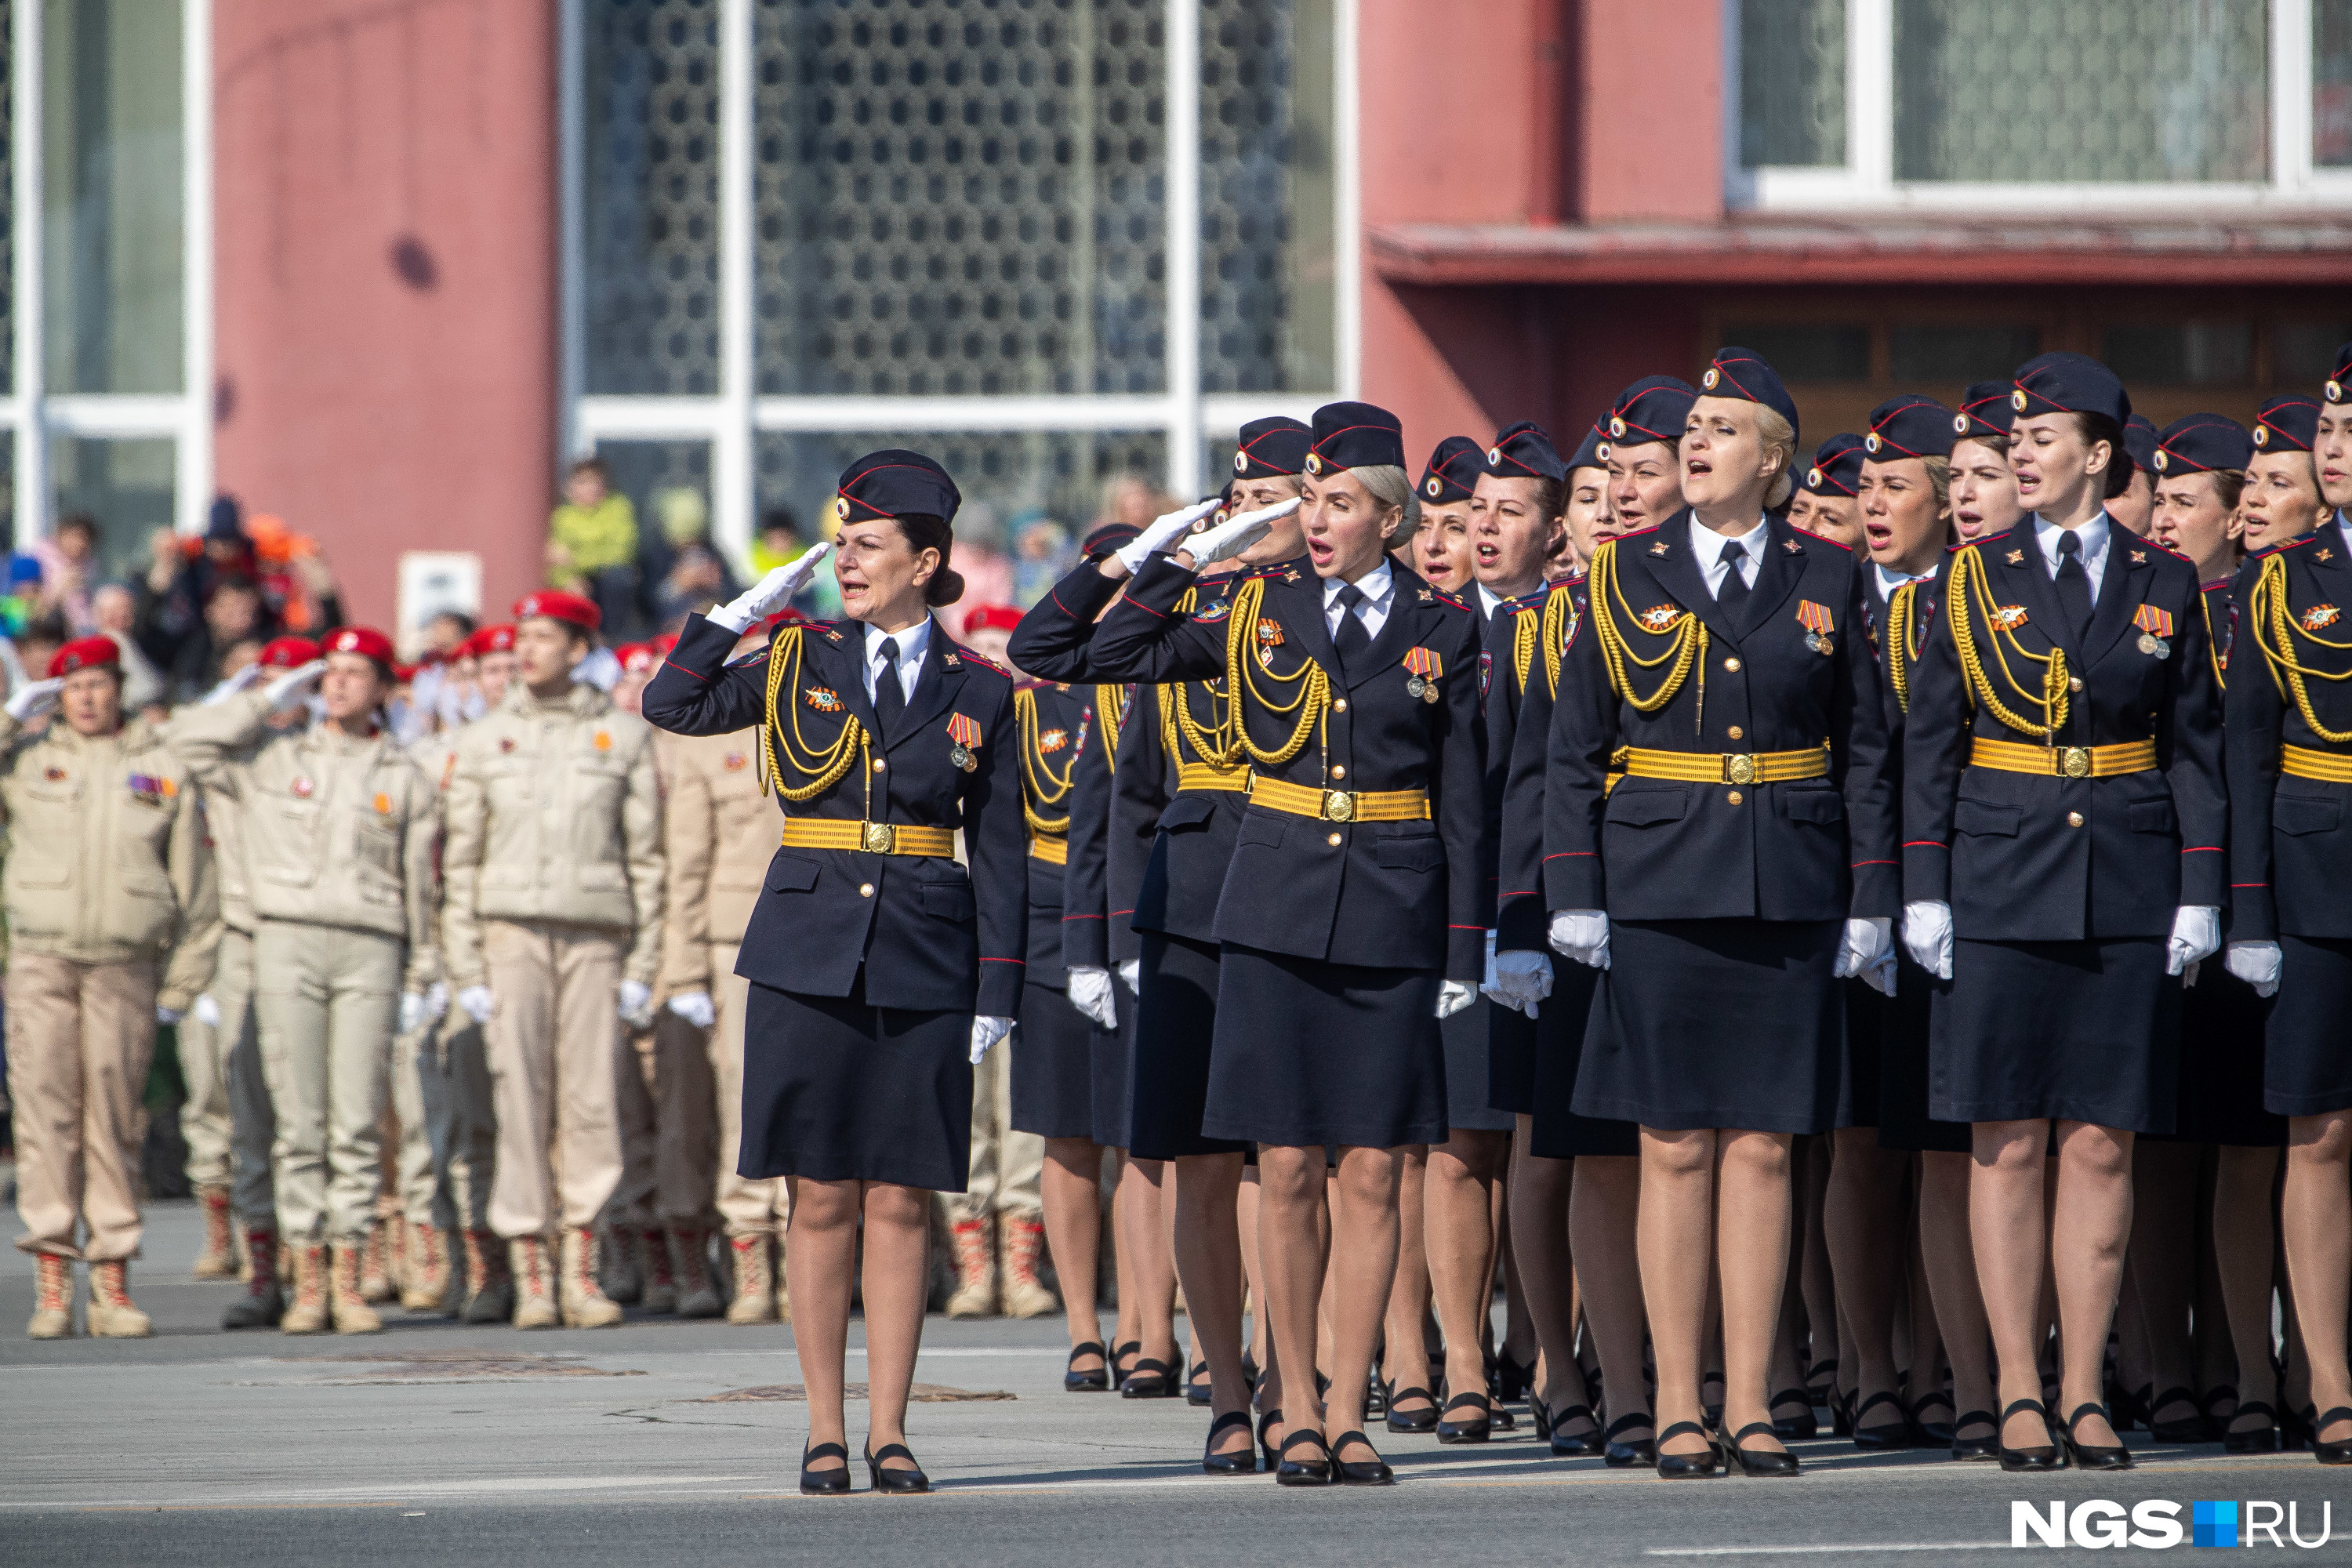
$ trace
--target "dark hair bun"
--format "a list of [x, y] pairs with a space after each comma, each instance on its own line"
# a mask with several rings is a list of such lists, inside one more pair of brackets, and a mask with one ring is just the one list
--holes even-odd
[[964, 578], [953, 570], [943, 567], [933, 574], [926, 585], [925, 603], [935, 607], [956, 604], [966, 591]]

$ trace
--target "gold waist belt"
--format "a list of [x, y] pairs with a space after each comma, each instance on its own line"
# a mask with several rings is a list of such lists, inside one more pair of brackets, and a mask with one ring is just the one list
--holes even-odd
[[2288, 776], [2325, 782], [2352, 784], [2352, 757], [2291, 745], [2283, 745], [2280, 763], [2281, 772]]
[[1068, 852], [1068, 841], [1063, 837], [1032, 837], [1029, 841], [1028, 851], [1030, 857], [1057, 866], [1066, 866]]
[[1317, 789], [1258, 776], [1251, 788], [1252, 803], [1284, 814], [1337, 822], [1389, 822], [1428, 819], [1432, 816], [1427, 792], [1422, 789], [1360, 792]]
[[2078, 779], [2087, 777], [2110, 777], [2155, 769], [2158, 764], [2157, 746], [2153, 740], [2086, 747], [2037, 745], [1974, 737], [1969, 760], [1971, 765], [2006, 772]]
[[1179, 765], [1177, 779], [1178, 791], [1181, 793], [1213, 791], [1247, 793], [1251, 789], [1252, 776], [1246, 767], [1222, 768], [1204, 763], [1185, 763]]
[[1621, 753], [1624, 776], [1714, 784], [1750, 784], [1826, 777], [1829, 772], [1829, 752], [1825, 746], [1798, 751], [1758, 753], [1701, 753], [1626, 747]]
[[783, 825], [782, 842], [784, 847], [933, 858], [953, 858], [955, 835], [951, 829], [857, 821], [788, 818]]

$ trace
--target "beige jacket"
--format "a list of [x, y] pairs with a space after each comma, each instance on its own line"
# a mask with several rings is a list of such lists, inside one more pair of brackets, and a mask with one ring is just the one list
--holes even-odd
[[135, 720], [110, 738], [81, 738], [57, 718], [37, 739], [0, 713], [0, 804], [10, 838], [0, 889], [16, 949], [90, 964], [154, 959], [165, 964], [157, 1005], [184, 1012], [210, 983], [221, 927], [215, 865], [189, 772], [143, 721]]
[[519, 682], [497, 709], [460, 731], [445, 800], [443, 946], [448, 983], [454, 990], [486, 983], [480, 923], [487, 920], [576, 924], [635, 934], [623, 975], [651, 986], [656, 977], [664, 904], [661, 811], [650, 726], [614, 709], [605, 694], [589, 684], [573, 684], [562, 700], [541, 703]]
[[247, 692], [211, 706], [183, 710], [169, 727], [170, 744], [204, 779], [207, 809], [224, 800], [240, 820], [243, 861], [238, 869], [254, 915], [261, 919], [363, 930], [400, 939], [408, 945], [405, 989], [421, 993], [438, 974], [435, 858], [439, 826], [437, 793], [425, 772], [386, 734], [358, 741], [319, 725], [282, 731], [268, 728], [269, 704], [258, 692]]
[[665, 832], [668, 873], [668, 927], [662, 989], [670, 993], [710, 988], [710, 947], [740, 943], [758, 900], [765, 874], [780, 841], [782, 817], [775, 805], [762, 794], [758, 778], [759, 731], [747, 730], [726, 735], [705, 737], [660, 736], [668, 781]]

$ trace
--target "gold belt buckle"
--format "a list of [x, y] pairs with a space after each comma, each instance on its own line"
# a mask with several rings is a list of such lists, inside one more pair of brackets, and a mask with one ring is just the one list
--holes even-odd
[[863, 833], [864, 848], [867, 852], [886, 855], [893, 852], [895, 846], [895, 828], [889, 824], [869, 822], [864, 825]]
[[1752, 784], [1755, 779], [1755, 759], [1752, 753], [1727, 754], [1725, 761], [1725, 772], [1727, 783], [1742, 785]]
[[2093, 768], [2090, 748], [2077, 746], [2062, 748], [2058, 759], [2060, 771], [2066, 778], [2078, 779], [2089, 776]]
[[1326, 793], [1324, 802], [1324, 815], [1328, 819], [1338, 822], [1349, 822], [1355, 816], [1355, 799], [1350, 792], [1333, 790]]

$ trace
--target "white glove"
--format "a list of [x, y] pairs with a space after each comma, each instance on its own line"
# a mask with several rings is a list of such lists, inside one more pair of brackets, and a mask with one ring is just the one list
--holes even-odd
[[712, 623], [741, 635], [755, 622], [781, 608], [812, 579], [819, 564], [835, 548], [830, 541], [815, 545], [792, 563], [771, 570], [757, 584], [727, 605], [709, 611], [706, 618]]
[[2168, 974], [2180, 974], [2189, 966], [2220, 950], [2221, 942], [2218, 906], [2179, 906], [2168, 947]]
[[1496, 954], [1487, 994], [1501, 1005], [1520, 1011], [1532, 1019], [1538, 1016], [1538, 1005], [1551, 994], [1556, 978], [1549, 954], [1528, 950], [1510, 950]]
[[1833, 967], [1833, 975], [1843, 978], [1862, 974], [1877, 963], [1891, 944], [1892, 918], [1874, 917], [1864, 919], [1849, 919], [1845, 921], [1842, 945]]
[[1953, 930], [1951, 907], [1947, 901], [1921, 900], [1906, 904], [1903, 920], [1903, 944], [1917, 964], [1940, 979], [1950, 979], [1953, 974]]
[[1890, 999], [1896, 994], [1898, 981], [1897, 952], [1891, 941], [1879, 956], [1863, 973], [1865, 983]]
[[1198, 566], [1205, 566], [1234, 557], [1255, 545], [1270, 532], [1275, 521], [1297, 510], [1302, 502], [1296, 497], [1270, 508], [1241, 514], [1193, 538], [1183, 546]]
[[62, 677], [35, 681], [24, 687], [10, 697], [4, 706], [7, 717], [22, 724], [48, 712], [56, 707], [63, 682]]
[[487, 1025], [491, 1019], [494, 1008], [493, 994], [487, 985], [476, 985], [461, 989], [457, 994], [457, 1005], [478, 1025]]
[[1139, 958], [1123, 962], [1118, 967], [1119, 977], [1132, 994], [1139, 997]]
[[979, 1066], [993, 1045], [1006, 1037], [1012, 1030], [1013, 1020], [999, 1016], [975, 1016], [971, 1030], [969, 1058], [971, 1065]]
[[257, 661], [246, 665], [233, 675], [222, 680], [200, 700], [199, 706], [213, 706], [249, 689], [267, 672]]
[[1605, 911], [1594, 910], [1552, 910], [1548, 941], [1553, 949], [1572, 960], [1603, 971], [1610, 967], [1608, 918]]
[[667, 1005], [669, 1011], [695, 1026], [706, 1030], [715, 1026], [715, 1004], [707, 990], [698, 989], [679, 993], [669, 999]]
[[653, 1017], [650, 987], [636, 980], [622, 979], [617, 987], [617, 1012], [622, 1020], [634, 1027], [641, 1028], [650, 1025]]
[[165, 1007], [159, 1005], [154, 1011], [158, 1024], [163, 1026], [174, 1026], [182, 1020], [184, 1015], [180, 1010]]
[[1072, 1005], [1103, 1029], [1113, 1029], [1118, 1026], [1111, 976], [1108, 969], [1090, 966], [1068, 967], [1066, 994]]
[[404, 992], [399, 1000], [396, 1032], [403, 1036], [416, 1033], [432, 1021], [431, 1006], [425, 995], [415, 993]]
[[274, 678], [263, 689], [264, 699], [274, 711], [289, 711], [303, 704], [325, 673], [327, 664], [322, 660], [314, 660]]
[[1475, 1003], [1479, 994], [1477, 987], [1467, 983], [1453, 980], [1444, 980], [1436, 1001], [1435, 1016], [1442, 1020], [1465, 1010]]
[[451, 995], [446, 981], [435, 981], [425, 994], [432, 1022], [437, 1022], [446, 1016], [451, 1003]]
[[1223, 504], [1222, 498], [1212, 498], [1160, 517], [1115, 553], [1129, 574], [1139, 570], [1150, 554], [1165, 552], [1200, 520], [1208, 516]]
[[209, 1028], [218, 1028], [222, 1018], [216, 1001], [207, 994], [198, 995], [192, 1007], [191, 1014], [198, 1023]]
[[2226, 964], [2228, 972], [2251, 984], [2258, 996], [2268, 997], [2277, 993], [2283, 968], [2283, 950], [2276, 942], [2233, 942], [2229, 944]]

